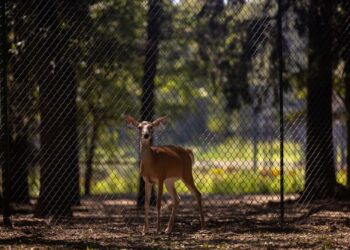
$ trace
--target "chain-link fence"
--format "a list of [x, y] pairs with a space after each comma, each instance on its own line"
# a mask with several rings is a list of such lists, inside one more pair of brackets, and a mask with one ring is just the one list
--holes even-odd
[[[143, 214], [136, 208], [144, 204], [144, 190], [139, 168], [141, 155], [139, 151], [140, 138], [137, 131], [127, 127], [124, 115], [132, 115], [140, 121], [151, 121], [166, 114], [168, 120], [167, 127], [153, 131], [154, 145], [174, 144], [192, 149], [195, 159], [193, 170], [195, 184], [202, 194], [205, 217], [208, 222], [224, 222], [232, 218], [256, 216], [279, 222], [286, 203], [286, 215], [293, 217], [307, 214], [314, 205], [326, 204], [347, 195], [347, 181], [349, 174], [347, 152], [349, 145], [347, 141], [350, 75], [349, 48], [349, 3], [345, 1], [311, 1], [237, 0], [165, 0], [131, 1], [123, 0], [67, 1], [40, 0], [25, 1], [6, 1], [6, 17], [3, 12], [0, 19], [7, 21], [7, 27], [2, 26], [1, 43], [8, 48], [1, 51], [1, 77], [2, 172], [7, 169], [2, 176], [3, 207], [9, 199], [12, 210], [19, 204], [27, 204], [36, 216], [73, 216], [82, 219], [99, 217], [137, 227], [141, 225]], [[184, 184], [178, 181], [176, 188], [182, 199], [182, 213], [197, 220], [197, 212]], [[170, 196], [165, 193], [163, 203], [170, 203]], [[8, 110], [8, 119], [3, 113]], [[8, 95], [5, 88], [7, 78]]]
[[350, 6], [348, 2], [336, 2], [323, 3], [315, 1], [296, 3], [286, 2], [284, 18], [284, 49], [285, 73], [284, 77], [286, 86], [284, 109], [286, 129], [285, 138], [286, 143], [284, 148], [285, 156], [286, 174], [285, 178], [297, 180], [294, 184], [289, 186], [288, 182], [284, 183], [286, 190], [293, 189], [291, 200], [297, 201], [290, 203], [291, 215], [301, 215], [302, 218], [330, 205], [334, 202], [349, 197], [347, 189], [349, 177], [348, 158], [347, 154], [349, 145], [347, 130], [349, 126], [348, 110], [349, 80], [349, 12]]

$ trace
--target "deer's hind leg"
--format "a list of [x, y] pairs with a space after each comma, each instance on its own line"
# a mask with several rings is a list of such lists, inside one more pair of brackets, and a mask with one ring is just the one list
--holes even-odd
[[176, 191], [175, 187], [175, 183], [176, 179], [174, 178], [170, 178], [166, 180], [165, 181], [166, 188], [171, 197], [172, 201], [172, 210], [171, 215], [169, 220], [168, 225], [165, 232], [167, 233], [171, 233], [173, 226], [176, 214], [178, 210], [180, 199]]
[[204, 229], [205, 225], [204, 217], [203, 213], [202, 202], [202, 196], [198, 189], [197, 188], [194, 183], [193, 177], [189, 178], [185, 180], [184, 178], [183, 181], [184, 183], [194, 197], [196, 198], [199, 210], [201, 226], [201, 229]]

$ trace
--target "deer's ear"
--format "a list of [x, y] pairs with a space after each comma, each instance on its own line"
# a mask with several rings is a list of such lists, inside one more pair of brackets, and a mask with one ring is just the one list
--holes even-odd
[[166, 123], [167, 119], [167, 117], [165, 116], [161, 117], [160, 117], [153, 121], [152, 124], [152, 125], [156, 127], [160, 125], [164, 125]]
[[138, 127], [138, 123], [137, 120], [133, 117], [129, 115], [125, 115], [125, 120], [129, 128], [130, 127], [136, 128]]

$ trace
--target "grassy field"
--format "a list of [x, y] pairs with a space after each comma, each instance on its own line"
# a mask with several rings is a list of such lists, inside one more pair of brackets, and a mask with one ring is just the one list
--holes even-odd
[[[261, 142], [257, 145], [256, 163], [254, 166], [253, 142], [235, 138], [226, 140], [218, 144], [214, 144], [207, 148], [196, 146], [187, 146], [193, 149], [196, 160], [196, 164], [194, 168], [195, 181], [202, 193], [207, 194], [274, 194], [279, 193], [280, 187], [280, 174], [279, 163], [280, 165], [279, 141]], [[136, 164], [135, 154], [128, 155], [129, 163], [122, 164], [99, 164], [94, 166], [94, 172], [91, 187], [92, 194], [109, 194], [136, 193], [138, 189], [138, 180], [139, 176]], [[302, 191], [304, 186], [304, 179], [303, 152], [302, 145], [292, 142], [285, 142], [285, 192], [288, 194]], [[30, 177], [30, 188], [32, 196], [38, 196], [39, 192], [39, 174], [37, 170]], [[343, 169], [337, 172], [337, 181], [345, 185], [345, 178], [346, 174]], [[177, 190], [181, 193], [187, 192], [187, 188], [179, 181], [177, 184]], [[81, 186], [83, 191], [84, 179], [81, 177]], [[84, 169], [85, 165], [80, 168]]]
[[[229, 138], [217, 144], [213, 144], [209, 146], [203, 147], [190, 147], [194, 149], [195, 155], [197, 160], [201, 161], [208, 160], [215, 160], [248, 161], [252, 161], [254, 157], [254, 146], [252, 140], [246, 140], [242, 138]], [[277, 165], [279, 164], [280, 158], [280, 144], [279, 140], [275, 140], [271, 141], [259, 141], [257, 144], [257, 150], [256, 154], [258, 162], [270, 161]], [[286, 141], [285, 144], [285, 161], [289, 163], [297, 163], [303, 160], [303, 148], [300, 143], [290, 142]]]
[[[257, 146], [255, 170], [253, 160], [254, 156], [253, 149], [253, 142], [237, 138], [231, 138], [217, 144], [213, 144], [209, 147], [187, 146], [193, 149], [196, 160], [196, 164], [194, 168], [195, 181], [201, 192], [208, 194], [270, 194], [279, 193], [280, 187], [280, 149], [278, 140], [267, 142], [259, 142]], [[108, 175], [104, 178], [94, 182], [92, 186], [92, 190], [94, 194], [107, 193], [124, 193], [137, 192], [138, 186], [138, 172], [135, 166], [131, 166], [123, 165], [108, 171]], [[305, 173], [303, 163], [303, 146], [299, 143], [287, 141], [285, 144], [285, 193], [294, 193], [302, 191], [304, 186]], [[337, 179], [339, 183], [345, 183], [345, 170], [337, 171]], [[180, 193], [187, 192], [186, 187], [179, 181], [176, 186]]]
[[[220, 168], [213, 168], [207, 171], [202, 171], [198, 169], [195, 169], [195, 182], [200, 191], [205, 194], [231, 194], [235, 195], [244, 194], [277, 194], [280, 190], [280, 173], [278, 168], [265, 169], [261, 169], [257, 171], [251, 170], [234, 170], [226, 171]], [[93, 194], [101, 194], [105, 193], [109, 194], [118, 193], [133, 193], [137, 192], [138, 186], [138, 172], [135, 168], [131, 168], [123, 173], [117, 173], [116, 171], [112, 170], [107, 178], [98, 181], [94, 181], [91, 189]], [[304, 182], [304, 170], [300, 169], [287, 170], [285, 174], [285, 193], [290, 194], [299, 192], [303, 190]], [[181, 181], [176, 182], [178, 192], [182, 193], [187, 192], [187, 189]], [[338, 171], [337, 176], [338, 182], [343, 183], [345, 182], [345, 171]]]

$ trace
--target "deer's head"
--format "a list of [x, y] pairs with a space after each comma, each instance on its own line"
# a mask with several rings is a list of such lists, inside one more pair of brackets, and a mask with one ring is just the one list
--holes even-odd
[[140, 138], [142, 146], [143, 145], [150, 145], [152, 141], [153, 137], [153, 129], [161, 125], [166, 123], [166, 118], [165, 116], [158, 118], [152, 122], [146, 121], [139, 122], [133, 117], [129, 115], [128, 114], [125, 118], [126, 122], [129, 127], [137, 128], [139, 131]]

